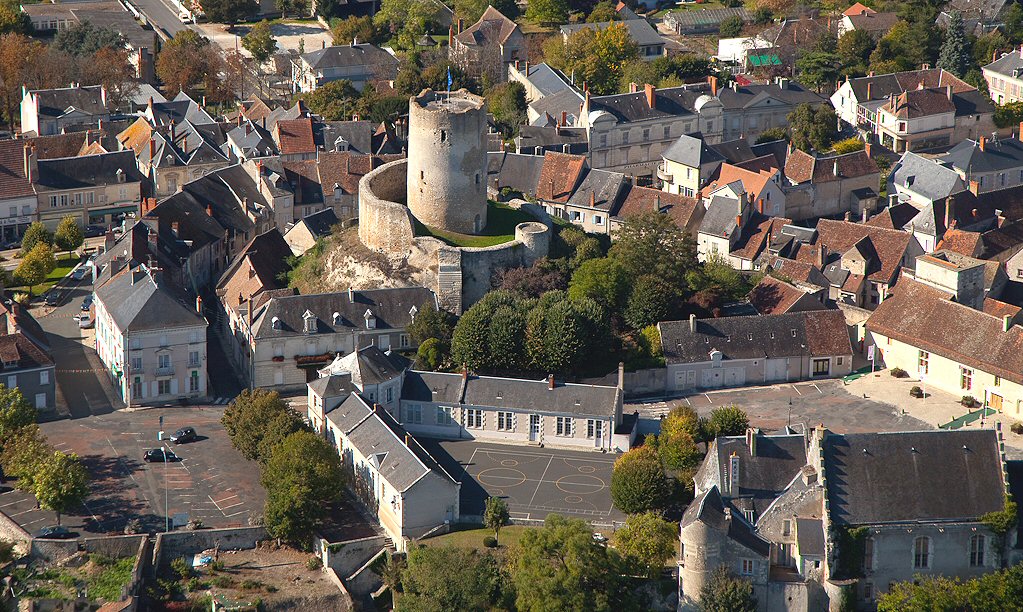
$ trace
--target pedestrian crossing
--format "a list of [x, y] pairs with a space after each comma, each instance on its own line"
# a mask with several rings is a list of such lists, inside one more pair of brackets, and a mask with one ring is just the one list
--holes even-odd
[[223, 397], [219, 397], [209, 402], [213, 405], [224, 405], [229, 404], [232, 400], [232, 398]]

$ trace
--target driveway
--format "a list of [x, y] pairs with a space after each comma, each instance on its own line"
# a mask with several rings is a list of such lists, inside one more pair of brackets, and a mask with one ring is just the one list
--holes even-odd
[[[259, 482], [259, 468], [255, 462], [245, 460], [232, 446], [220, 422], [222, 408], [183, 407], [108, 414], [41, 424], [51, 444], [61, 451], [78, 453], [92, 476], [90, 495], [83, 508], [62, 518], [62, 523], [82, 535], [120, 533], [130, 518], [140, 518], [146, 531], [163, 531], [168, 519], [181, 526], [189, 520], [198, 520], [208, 527], [245, 526], [252, 515], [262, 512], [266, 494]], [[31, 495], [6, 488], [0, 494], [0, 510], [31, 532], [55, 522], [54, 512], [35, 509], [35, 502]], [[181, 460], [176, 462], [146, 464], [142, 459], [144, 451], [162, 445], [157, 439], [161, 415], [166, 434], [186, 425], [195, 427], [200, 437], [197, 442], [171, 447]]]
[[81, 312], [80, 307], [83, 299], [93, 291], [90, 279], [76, 281], [68, 276], [55, 289], [63, 294], [57, 307], [53, 308], [41, 304], [32, 308], [32, 313], [48, 336], [56, 366], [57, 404], [58, 413], [76, 418], [109, 413], [124, 406], [94, 348], [94, 330], [82, 330], [75, 318]]

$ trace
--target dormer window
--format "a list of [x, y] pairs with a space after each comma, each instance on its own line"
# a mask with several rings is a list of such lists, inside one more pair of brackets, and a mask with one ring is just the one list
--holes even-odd
[[342, 324], [342, 317], [340, 313], [335, 311], [332, 316], [333, 325], [336, 326], [341, 326]]
[[278, 330], [282, 329], [281, 322], [279, 318], [275, 316], [273, 317], [272, 318], [271, 323], [272, 329]]
[[376, 329], [376, 318], [374, 314], [368, 309], [364, 312], [364, 318], [366, 326], [366, 329]]
[[18, 363], [17, 359], [13, 361], [5, 359], [4, 359], [2, 363], [4, 369], [8, 369], [17, 367]]
[[418, 308], [414, 305], [410, 308], [409, 313], [410, 317], [413, 322], [418, 312]]
[[338, 137], [335, 141], [334, 145], [336, 152], [347, 152], [349, 149], [349, 143], [342, 137]]
[[302, 316], [303, 320], [303, 326], [304, 332], [308, 334], [316, 332], [316, 316], [307, 309]]

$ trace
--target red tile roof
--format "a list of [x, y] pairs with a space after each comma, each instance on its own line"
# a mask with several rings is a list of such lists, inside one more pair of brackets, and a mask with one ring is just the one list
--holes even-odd
[[623, 219], [654, 210], [668, 214], [678, 227], [688, 230], [693, 221], [698, 206], [703, 206], [696, 199], [677, 194], [671, 194], [653, 188], [632, 186], [623, 200], [616, 216]]
[[955, 106], [948, 94], [946, 89], [919, 89], [906, 91], [899, 95], [893, 100], [883, 105], [882, 109], [900, 119], [911, 119], [945, 113], [955, 113]]
[[291, 154], [312, 153], [316, 152], [316, 148], [313, 130], [313, 123], [310, 117], [289, 120], [281, 120], [277, 122], [274, 130], [279, 149], [282, 154]]
[[[889, 283], [893, 281], [896, 273], [900, 268], [903, 256], [914, 238], [911, 233], [843, 221], [822, 219], [818, 222], [816, 244], [823, 243], [829, 252], [844, 254], [864, 238], [868, 236], [879, 260], [880, 268], [867, 276], [873, 282]], [[807, 261], [802, 257], [804, 249], [800, 249], [799, 257], [800, 261]]]
[[872, 14], [877, 12], [866, 6], [859, 2], [856, 2], [842, 13], [844, 17], [845, 16], [849, 16], [865, 14]]
[[722, 163], [718, 173], [718, 177], [700, 191], [704, 198], [709, 198], [711, 193], [719, 188], [724, 187], [736, 181], [741, 181], [745, 192], [755, 199], [760, 196], [766, 185], [777, 173], [777, 169], [753, 171], [728, 163]]
[[566, 154], [555, 152], [546, 152], [537, 187], [537, 198], [550, 201], [566, 203], [584, 174], [586, 166], [586, 156]]
[[758, 257], [769, 244], [772, 237], [778, 233], [784, 225], [793, 223], [791, 219], [776, 217], [767, 217], [758, 213], [753, 213], [748, 222], [744, 225], [742, 235], [729, 255], [735, 257], [752, 261]]
[[947, 231], [942, 239], [937, 245], [934, 250], [948, 250], [971, 257], [978, 257], [983, 250], [982, 234], [978, 232], [973, 232], [961, 230], [953, 228]]
[[876, 164], [863, 150], [845, 154], [816, 157], [800, 150], [796, 149], [790, 153], [785, 166], [785, 177], [798, 184], [812, 181], [818, 183], [848, 178], [860, 177], [880, 172]]
[[789, 311], [806, 293], [793, 285], [770, 276], [765, 276], [749, 293], [749, 302], [761, 315], [778, 314], [783, 314]]
[[317, 167], [320, 185], [325, 195], [333, 193], [335, 186], [339, 186], [346, 194], [354, 194], [358, 192], [358, 186], [360, 178], [382, 164], [402, 159], [402, 155], [370, 155], [347, 152], [320, 152], [317, 159]]
[[1023, 308], [1018, 306], [997, 300], [993, 298], [988, 297], [984, 299], [983, 310], [987, 314], [1001, 318], [1008, 315], [1014, 319], [1019, 316], [1020, 312], [1023, 312]]
[[34, 195], [34, 191], [25, 174], [25, 143], [20, 140], [5, 140], [0, 142], [0, 197], [7, 199]]

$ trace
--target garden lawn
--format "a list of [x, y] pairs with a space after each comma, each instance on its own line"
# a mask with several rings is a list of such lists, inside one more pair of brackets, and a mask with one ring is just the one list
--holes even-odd
[[502, 203], [489, 202], [487, 214], [487, 224], [483, 231], [480, 235], [470, 235], [448, 232], [428, 227], [417, 220], [415, 224], [415, 231], [417, 236], [432, 236], [452, 246], [463, 247], [487, 247], [513, 241], [515, 228], [518, 224], [537, 220], [529, 214]]
[[[70, 256], [65, 252], [56, 255], [56, 265], [54, 269], [43, 282], [32, 287], [31, 295], [35, 297], [43, 294], [50, 289], [63, 278], [68, 275], [71, 271], [81, 260], [80, 256], [72, 252]], [[28, 287], [24, 286], [8, 288], [12, 292], [28, 292]]]
[[[422, 540], [419, 542], [428, 546], [453, 546], [459, 548], [486, 550], [482, 543], [485, 537], [494, 535], [493, 530], [482, 527], [477, 528], [468, 528]], [[536, 528], [518, 525], [507, 525], [500, 530], [499, 544], [501, 549], [508, 549], [517, 547], [520, 539], [525, 532]]]

